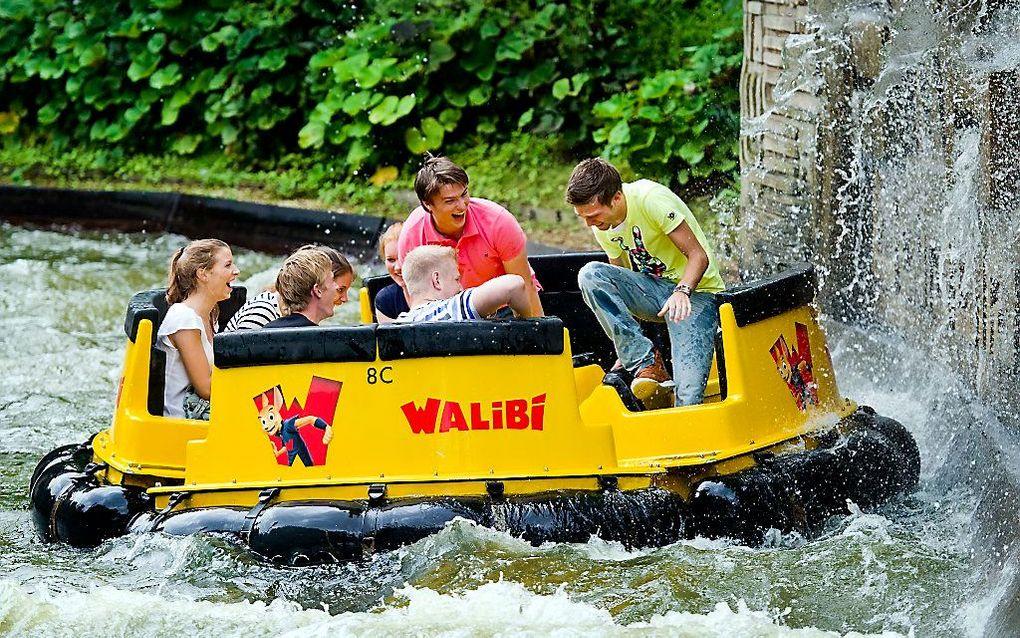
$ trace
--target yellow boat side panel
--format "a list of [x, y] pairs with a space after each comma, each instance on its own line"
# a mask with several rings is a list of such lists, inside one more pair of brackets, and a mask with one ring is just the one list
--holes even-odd
[[184, 473], [186, 446], [189, 441], [204, 438], [209, 427], [205, 422], [149, 415], [147, 401], [152, 332], [152, 322], [144, 319], [139, 325], [135, 342], [128, 341], [124, 361], [124, 374], [111, 429], [100, 432], [93, 441], [93, 449], [100, 460], [123, 472], [182, 478]]
[[[388, 361], [277, 365], [215, 369], [213, 406], [208, 438], [188, 445], [186, 484], [283, 483], [298, 481], [392, 482], [587, 474], [614, 460], [611, 436], [604, 424], [586, 425], [580, 418], [569, 346], [562, 355], [509, 355], [405, 359]], [[286, 408], [275, 413], [276, 423], [267, 421], [273, 400]], [[589, 372], [583, 386], [593, 385]], [[317, 442], [332, 437], [324, 446]]]
[[727, 395], [724, 401], [701, 405], [637, 413], [621, 411], [618, 397], [609, 388], [598, 388], [581, 406], [582, 419], [591, 424], [602, 422], [611, 426], [619, 464], [625, 468], [659, 463], [664, 466], [689, 465], [736, 456], [804, 433], [817, 419], [832, 418], [833, 412], [842, 416], [851, 412], [851, 405], [839, 395], [825, 341], [810, 307], [804, 306], [743, 327], [738, 327], [731, 305], [726, 304], [719, 308], [724, 347]]
[[629, 475], [661, 473], [668, 467], [702, 465], [742, 455], [796, 437], [824, 420], [847, 415], [854, 406], [840, 396], [826, 344], [811, 306], [804, 306], [740, 327], [731, 306], [725, 303], [720, 310], [724, 355], [721, 377], [714, 367], [704, 405], [638, 412], [628, 412], [615, 390], [602, 384], [603, 370], [597, 366], [573, 367], [568, 338], [562, 355], [489, 355], [267, 365], [214, 368], [211, 423], [151, 416], [146, 408], [152, 322], [141, 321], [136, 340], [126, 347], [124, 379], [112, 428], [99, 434], [93, 444], [98, 458], [120, 473], [184, 479], [186, 485], [229, 490], [261, 485], [351, 485], [377, 482], [399, 484], [521, 478], [551, 479], [610, 474]]

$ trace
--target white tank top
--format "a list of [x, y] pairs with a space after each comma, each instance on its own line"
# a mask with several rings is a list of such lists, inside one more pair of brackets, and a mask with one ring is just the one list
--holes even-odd
[[181, 330], [196, 329], [200, 331], [203, 348], [211, 369], [213, 360], [213, 347], [207, 337], [204, 321], [189, 307], [182, 303], [172, 304], [158, 330], [155, 347], [165, 352], [167, 356], [165, 376], [164, 403], [164, 416], [184, 418], [183, 400], [187, 389], [191, 384], [179, 352], [168, 337]]

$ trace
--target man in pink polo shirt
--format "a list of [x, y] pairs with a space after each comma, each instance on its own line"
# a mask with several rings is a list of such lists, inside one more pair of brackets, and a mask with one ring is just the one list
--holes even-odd
[[503, 274], [518, 274], [525, 282], [533, 316], [543, 316], [544, 312], [538, 296], [539, 285], [528, 262], [525, 234], [516, 219], [503, 207], [489, 200], [470, 197], [468, 193], [468, 176], [464, 170], [445, 157], [428, 157], [416, 176], [415, 190], [421, 205], [412, 211], [403, 226], [398, 241], [398, 255], [401, 262], [411, 250], [422, 245], [441, 245], [456, 248], [463, 287], [471, 288]]

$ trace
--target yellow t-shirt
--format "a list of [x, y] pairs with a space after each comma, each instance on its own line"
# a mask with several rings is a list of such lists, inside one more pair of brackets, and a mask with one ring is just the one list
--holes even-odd
[[627, 216], [620, 226], [603, 231], [593, 227], [595, 238], [610, 258], [618, 259], [626, 255], [633, 270], [676, 282], [680, 280], [687, 265], [687, 258], [667, 236], [685, 221], [708, 255], [709, 264], [696, 289], [701, 292], [715, 293], [726, 289], [711, 249], [698, 222], [684, 202], [668, 188], [650, 180], [639, 180], [632, 183], [623, 184], [623, 192], [627, 202]]

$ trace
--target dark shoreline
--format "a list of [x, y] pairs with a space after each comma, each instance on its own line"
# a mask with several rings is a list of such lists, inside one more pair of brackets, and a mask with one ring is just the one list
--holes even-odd
[[46, 228], [65, 227], [133, 232], [144, 231], [178, 233], [192, 238], [216, 237], [230, 244], [271, 253], [284, 254], [303, 244], [311, 243], [329, 244], [359, 260], [373, 257], [380, 233], [392, 220], [386, 218], [281, 206], [170, 192], [138, 191], [103, 191], [24, 186], [0, 185], [0, 219], [19, 224]]
[[[299, 208], [172, 192], [86, 190], [28, 186], [0, 185], [0, 220], [41, 228], [74, 228], [128, 232], [162, 232], [182, 234], [190, 238], [215, 237], [233, 245], [283, 256], [305, 243], [327, 244], [360, 261], [375, 259], [379, 235], [396, 219], [315, 209]], [[528, 255], [573, 252], [568, 249], [528, 241]]]

